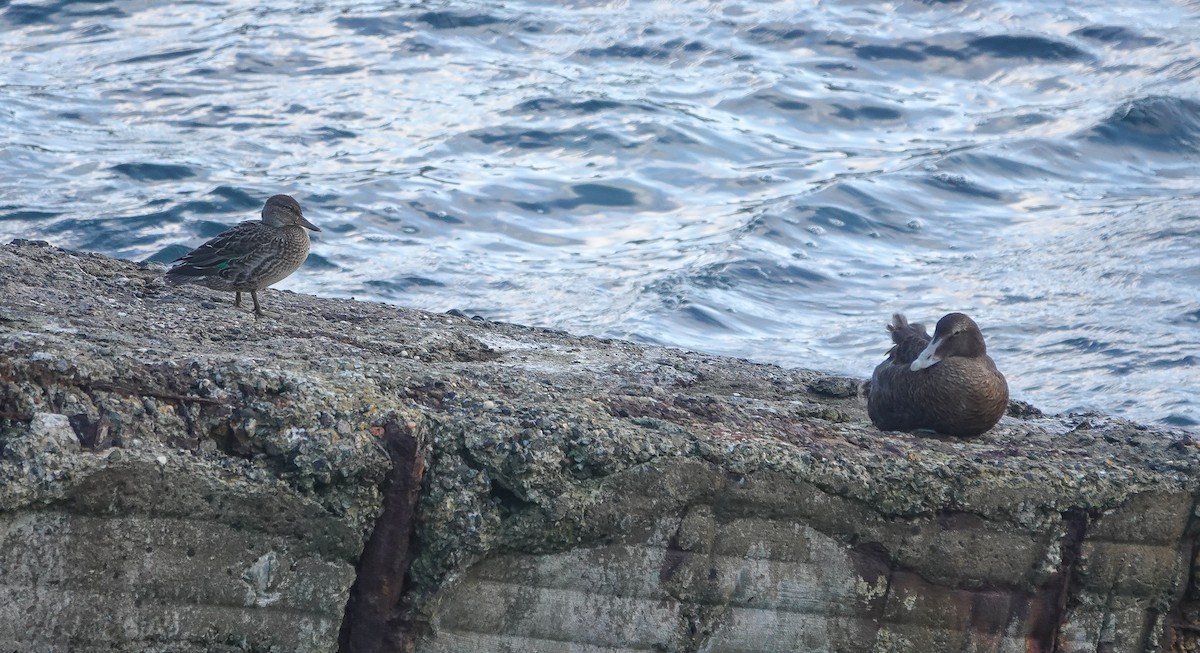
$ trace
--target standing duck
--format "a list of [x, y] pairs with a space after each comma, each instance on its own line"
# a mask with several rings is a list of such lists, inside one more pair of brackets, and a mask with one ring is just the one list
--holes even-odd
[[909, 324], [903, 315], [895, 314], [888, 328], [894, 344], [885, 360], [874, 369], [868, 397], [868, 413], [871, 420], [881, 430], [931, 430], [946, 435], [961, 437], [977, 436], [992, 428], [1005, 412], [1008, 402], [1008, 387], [1005, 379], [987, 353], [983, 336], [975, 322], [964, 313], [949, 313], [938, 321], [932, 341], [922, 324]]
[[246, 221], [226, 230], [179, 259], [166, 274], [166, 280], [171, 284], [194, 283], [216, 290], [235, 291], [235, 307], [240, 307], [242, 292], [250, 291], [256, 316], [263, 315], [256, 292], [283, 279], [298, 269], [308, 256], [310, 242], [306, 229], [321, 230], [303, 217], [299, 203], [290, 196], [279, 194], [268, 199], [262, 211], [262, 221]]

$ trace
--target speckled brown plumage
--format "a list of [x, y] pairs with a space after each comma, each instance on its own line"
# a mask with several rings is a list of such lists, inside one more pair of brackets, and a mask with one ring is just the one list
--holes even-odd
[[885, 360], [874, 369], [868, 397], [868, 413], [873, 423], [882, 430], [930, 430], [947, 435], [965, 437], [980, 435], [995, 426], [1008, 406], [1008, 390], [1006, 381], [986, 352], [986, 346], [978, 326], [964, 313], [951, 313], [939, 320], [932, 340], [922, 324], [909, 324], [903, 315], [896, 314], [888, 327], [894, 344]]
[[243, 222], [218, 235], [178, 260], [166, 274], [167, 281], [174, 284], [195, 283], [212, 289], [235, 292], [235, 306], [240, 306], [242, 292], [251, 292], [255, 315], [262, 315], [256, 292], [289, 276], [306, 260], [310, 245], [307, 230], [321, 231], [305, 218], [297, 201], [286, 195], [275, 195], [266, 202], [262, 212], [262, 220]]

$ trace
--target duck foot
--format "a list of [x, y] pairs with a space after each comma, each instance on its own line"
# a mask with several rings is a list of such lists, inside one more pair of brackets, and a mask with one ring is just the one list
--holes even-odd
[[[273, 316], [267, 313], [262, 310], [258, 299], [256, 290], [251, 290], [250, 293], [253, 303], [253, 312], [256, 317]], [[242, 291], [235, 291], [235, 308], [240, 308]]]
[[258, 317], [262, 317], [264, 314], [260, 306], [256, 290], [252, 290], [250, 291], [254, 306], [254, 314]]

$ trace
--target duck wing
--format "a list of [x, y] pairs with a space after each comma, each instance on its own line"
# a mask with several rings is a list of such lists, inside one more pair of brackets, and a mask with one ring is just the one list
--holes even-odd
[[177, 283], [192, 281], [197, 278], [216, 277], [232, 279], [249, 269], [258, 267], [264, 254], [273, 250], [271, 244], [279, 238], [278, 230], [257, 221], [247, 221], [239, 224], [219, 234], [189, 253], [178, 259], [175, 264], [166, 274], [168, 280]]

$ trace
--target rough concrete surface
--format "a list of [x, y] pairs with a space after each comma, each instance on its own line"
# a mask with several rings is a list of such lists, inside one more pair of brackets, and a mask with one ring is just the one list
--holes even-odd
[[370, 303], [265, 291], [266, 318], [233, 308], [229, 293], [163, 285], [162, 269], [20, 241], [0, 248], [0, 651], [388, 651], [657, 652], [851, 651], [1200, 651], [1200, 589], [1194, 583], [1200, 451], [1189, 435], [1093, 414], [1049, 417], [1018, 403], [993, 431], [971, 441], [879, 432], [868, 423], [857, 379]]

